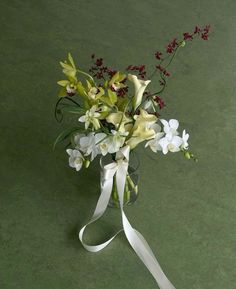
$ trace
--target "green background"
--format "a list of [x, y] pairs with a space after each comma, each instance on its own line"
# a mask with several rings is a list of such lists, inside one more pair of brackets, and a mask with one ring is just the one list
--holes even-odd
[[[141, 169], [140, 196], [135, 205], [126, 209], [130, 222], [145, 236], [167, 275], [178, 289], [234, 289], [236, 281], [236, 192], [235, 170], [236, 158], [236, 99], [235, 95], [236, 59], [236, 2], [232, 0], [170, 1], [160, 0], [90, 1], [34, 0], [12, 1], [2, 0], [0, 6], [0, 55], [1, 59], [0, 72], [0, 148], [1, 152], [0, 165], [1, 186], [0, 205], [0, 289], [29, 289], [126, 288], [147, 289], [156, 288], [155, 281], [129, 246], [124, 236], [119, 236], [103, 251], [96, 254], [89, 253], [83, 249], [77, 238], [77, 229], [90, 218], [99, 195], [99, 170], [97, 161], [88, 169], [77, 173], [68, 167], [68, 160], [63, 146], [59, 146], [56, 151], [52, 152], [52, 143], [62, 128], [71, 126], [70, 118], [62, 126], [56, 123], [53, 116], [53, 108], [58, 96], [56, 81], [62, 77], [58, 63], [70, 50], [80, 67], [86, 69], [90, 64], [90, 56], [93, 52], [105, 58], [109, 65], [123, 70], [127, 65], [145, 63], [150, 66], [154, 63], [153, 52], [162, 48], [176, 36], [181, 36], [182, 32], [191, 31], [195, 25], [211, 24], [213, 31], [208, 42], [196, 40], [180, 51], [171, 69], [172, 75], [168, 87], [163, 96], [168, 104], [162, 115], [166, 120], [170, 117], [179, 119], [182, 127], [191, 133], [190, 144], [199, 159], [198, 164], [185, 160], [181, 154], [156, 155], [140, 147]], [[120, 226], [120, 212], [111, 208], [101, 221], [87, 229], [86, 240], [96, 244]]]

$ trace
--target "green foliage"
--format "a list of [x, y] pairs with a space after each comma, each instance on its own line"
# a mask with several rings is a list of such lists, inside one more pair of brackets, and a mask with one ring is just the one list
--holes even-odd
[[84, 131], [84, 129], [78, 127], [74, 127], [72, 128], [66, 129], [61, 132], [57, 137], [53, 145], [53, 149], [54, 151], [56, 146], [59, 142], [60, 143], [65, 140], [71, 137], [72, 133], [78, 132], [80, 133]]

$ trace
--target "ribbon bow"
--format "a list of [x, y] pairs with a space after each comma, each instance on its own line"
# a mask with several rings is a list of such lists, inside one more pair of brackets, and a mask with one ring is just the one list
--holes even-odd
[[[107, 246], [120, 232], [124, 231], [125, 234], [130, 244], [136, 253], [150, 272], [156, 281], [160, 289], [176, 289], [167, 278], [162, 270], [151, 249], [146, 241], [142, 235], [136, 230], [132, 227], [125, 214], [123, 208], [123, 200], [125, 184], [128, 167], [130, 147], [125, 145], [120, 151], [116, 153], [116, 161], [104, 166], [101, 179], [101, 194], [98, 201], [93, 215], [90, 221], [86, 225], [82, 227], [79, 233], [79, 238], [82, 244], [85, 249], [91, 252], [97, 252], [101, 250]], [[103, 243], [96, 245], [88, 245], [83, 241], [83, 237], [84, 231], [88, 225], [94, 222], [100, 218], [104, 213], [108, 205], [112, 190], [113, 184], [113, 179], [116, 174], [116, 183], [122, 219], [123, 228], [116, 233], [109, 239]]]

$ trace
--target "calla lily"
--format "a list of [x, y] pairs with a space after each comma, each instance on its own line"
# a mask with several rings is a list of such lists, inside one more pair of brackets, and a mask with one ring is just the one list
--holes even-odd
[[133, 100], [133, 108], [135, 111], [137, 107], [141, 104], [142, 100], [143, 94], [147, 86], [151, 81], [152, 80], [146, 80], [138, 79], [136, 75], [132, 75], [130, 74], [129, 73], [128, 78], [134, 84], [135, 94]]
[[134, 117], [135, 121], [134, 128], [133, 126], [131, 137], [126, 143], [128, 145], [133, 149], [135, 147], [141, 142], [145, 140], [149, 140], [155, 137], [155, 131], [153, 127], [152, 127], [155, 123], [157, 121], [157, 117], [151, 114], [148, 114], [145, 110], [141, 109], [140, 110], [140, 115], [135, 115]]
[[132, 120], [132, 119], [126, 116], [124, 112], [119, 111], [115, 113], [110, 113], [106, 118], [107, 122], [114, 124], [117, 130], [119, 127], [119, 131], [122, 132], [129, 131], [131, 128], [130, 123]]

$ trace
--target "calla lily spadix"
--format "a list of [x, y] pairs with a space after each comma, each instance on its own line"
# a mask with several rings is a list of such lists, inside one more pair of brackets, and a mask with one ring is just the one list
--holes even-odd
[[146, 80], [138, 79], [136, 75], [134, 75], [128, 74], [128, 78], [132, 83], [133, 81], [134, 87], [134, 95], [132, 103], [134, 111], [135, 111], [138, 106], [142, 103], [143, 94], [147, 86], [151, 81], [152, 80]]

